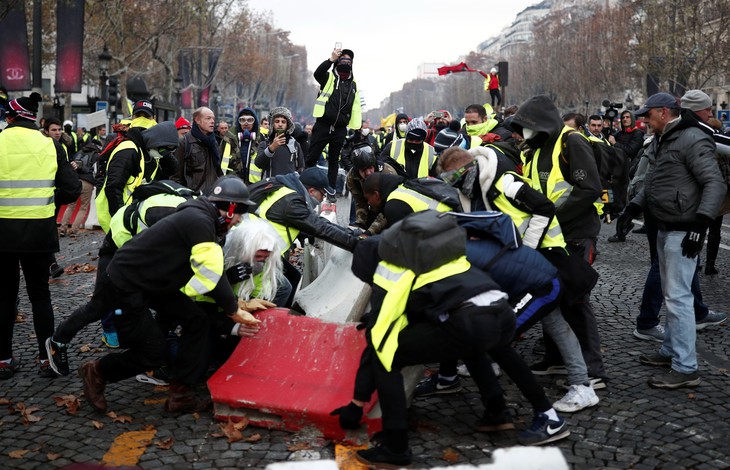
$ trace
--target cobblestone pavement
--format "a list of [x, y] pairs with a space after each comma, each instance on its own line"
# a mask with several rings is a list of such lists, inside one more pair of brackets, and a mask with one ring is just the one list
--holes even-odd
[[[607, 389], [597, 391], [602, 401], [595, 407], [567, 416], [572, 435], [556, 444], [573, 468], [730, 468], [730, 412], [729, 387], [730, 328], [723, 324], [697, 333], [702, 385], [695, 390], [662, 391], [649, 388], [646, 382], [656, 369], [638, 363], [639, 354], [653, 351], [659, 344], [638, 340], [632, 334], [649, 258], [645, 236], [632, 234], [624, 244], [606, 243], [615, 226], [605, 226], [599, 240], [600, 254], [595, 265], [601, 277], [592, 297], [602, 336], [604, 357], [611, 380]], [[13, 403], [7, 407], [26, 408], [26, 414], [0, 409], [0, 468], [39, 469], [63, 467], [73, 462], [100, 462], [121, 434], [131, 431], [155, 432], [150, 445], [140, 450], [139, 462], [127, 463], [147, 469], [160, 468], [178, 469], [260, 467], [297, 456], [309, 449], [323, 458], [333, 458], [334, 444], [304, 435], [250, 428], [243, 435], [260, 434], [260, 441], [228, 443], [227, 438], [214, 436], [221, 431], [211, 414], [168, 416], [161, 407], [166, 393], [132, 380], [110, 385], [106, 394], [112, 411], [119, 415], [116, 419], [95, 413], [82, 397], [81, 383], [76, 375], [48, 380], [38, 376], [30, 306], [22, 290], [20, 307], [26, 321], [15, 326], [15, 354], [24, 364], [14, 378], [0, 383], [0, 398]], [[491, 450], [516, 444], [515, 432], [485, 434], [474, 432], [470, 425], [482, 411], [476, 388], [468, 378], [462, 393], [414, 401], [411, 411], [411, 443], [416, 467], [429, 467], [456, 463], [489, 463]], [[91, 295], [95, 273], [64, 275], [52, 283], [53, 302], [58, 322]], [[719, 276], [701, 278], [705, 300], [713, 310], [730, 312], [730, 266], [728, 249], [722, 248], [718, 262]], [[74, 263], [94, 263], [102, 235], [98, 232], [84, 232], [75, 238], [63, 238], [59, 262], [66, 267]], [[100, 342], [100, 326], [94, 325], [83, 331], [70, 346], [71, 369], [106, 353]], [[502, 378], [509, 403], [519, 413], [518, 430], [530, 423], [530, 411], [508, 379]], [[540, 332], [535, 329], [516, 345], [529, 364], [540, 359], [532, 352]], [[81, 396], [81, 406], [73, 416], [62, 406], [57, 406], [54, 398], [65, 395]], [[557, 399], [562, 394], [552, 381], [558, 377], [539, 377], [549, 396]], [[38, 421], [23, 424], [24, 418], [40, 417]]]

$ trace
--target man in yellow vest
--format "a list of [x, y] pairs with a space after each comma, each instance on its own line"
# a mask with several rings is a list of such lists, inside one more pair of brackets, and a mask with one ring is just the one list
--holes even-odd
[[394, 139], [385, 146], [380, 155], [388, 156], [385, 161], [395, 168], [400, 175], [410, 179], [437, 175], [436, 167], [437, 157], [434, 147], [425, 142], [427, 134], [427, 126], [422, 118], [414, 118], [407, 125], [404, 139]]
[[239, 149], [239, 155], [234, 159], [239, 161], [233, 165], [237, 168], [237, 173], [246, 184], [252, 184], [261, 180], [263, 176], [262, 170], [255, 165], [254, 161], [257, 155], [257, 151], [259, 143], [267, 134], [262, 133], [255, 110], [246, 106], [239, 112], [236, 124], [237, 138]]
[[362, 113], [359, 92], [352, 73], [353, 51], [349, 49], [333, 49], [330, 58], [321, 63], [315, 71], [314, 76], [320, 86], [320, 91], [315, 103], [313, 114], [316, 120], [312, 130], [306, 164], [309, 168], [315, 166], [325, 146], [329, 145], [328, 162], [328, 178], [330, 187], [336, 187], [339, 165], [340, 153], [346, 137], [348, 127], [353, 130], [361, 129]]
[[59, 242], [55, 220], [57, 206], [76, 201], [81, 191], [81, 184], [76, 173], [71, 167], [60, 144], [40, 133], [36, 123], [38, 107], [42, 99], [39, 93], [33, 93], [28, 97], [20, 97], [7, 103], [7, 127], [0, 135], [0, 270], [3, 274], [3, 280], [0, 284], [0, 379], [11, 379], [21, 362], [13, 356], [12, 344], [21, 268], [32, 307], [36, 339], [39, 345], [40, 373], [42, 377], [53, 377], [47, 354], [43, 345], [53, 332], [54, 318], [49, 287], [49, 269], [54, 253], [59, 251]]
[[[509, 125], [524, 138], [526, 143], [533, 152], [531, 159], [523, 167], [523, 174], [530, 179], [533, 188], [543, 193], [555, 204], [557, 217], [570, 254], [581, 257], [592, 264], [595, 254], [596, 239], [601, 227], [597, 205], [602, 189], [598, 170], [592, 149], [586, 137], [565, 125], [554, 103], [546, 96], [535, 96], [523, 103]], [[606, 381], [608, 377], [603, 365], [598, 327], [588, 294], [580, 301], [561, 306], [566, 319], [580, 341], [589, 376]], [[544, 362], [533, 366], [533, 371], [544, 374], [555, 373], [559, 358], [559, 354], [553, 344], [546, 340], [546, 353]]]

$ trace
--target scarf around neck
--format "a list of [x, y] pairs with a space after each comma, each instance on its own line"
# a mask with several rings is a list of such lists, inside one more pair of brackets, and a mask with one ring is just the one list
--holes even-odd
[[218, 144], [215, 138], [215, 133], [211, 133], [206, 136], [203, 132], [198, 126], [196, 122], [193, 122], [191, 132], [193, 136], [201, 142], [204, 146], [208, 148], [210, 156], [213, 156], [217, 165], [221, 165], [221, 159], [218, 148]]

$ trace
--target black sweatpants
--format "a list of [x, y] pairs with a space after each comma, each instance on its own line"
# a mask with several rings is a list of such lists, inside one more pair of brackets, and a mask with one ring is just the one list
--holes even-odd
[[328, 179], [331, 187], [335, 188], [336, 186], [340, 155], [347, 133], [347, 127], [332, 127], [328, 124], [323, 123], [321, 120], [317, 120], [313, 126], [306, 163], [307, 168], [316, 166], [318, 160], [325, 147], [329, 145], [327, 158], [328, 164]]

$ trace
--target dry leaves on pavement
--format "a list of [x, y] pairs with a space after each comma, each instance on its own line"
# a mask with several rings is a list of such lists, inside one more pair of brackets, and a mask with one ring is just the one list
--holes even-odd
[[92, 419], [91, 423], [94, 427], [94, 428], [98, 430], [103, 429], [104, 425], [105, 424], [99, 421], [93, 420]]
[[18, 412], [22, 415], [23, 419], [23, 423], [26, 427], [31, 423], [37, 422], [43, 419], [39, 416], [34, 416], [31, 414], [40, 409], [38, 406], [32, 406], [28, 407], [22, 402], [18, 402], [12, 410], [12, 412]]
[[81, 273], [88, 273], [96, 271], [97, 267], [88, 263], [77, 263], [66, 267], [63, 272], [68, 275], [72, 274]]
[[112, 419], [112, 422], [126, 423], [130, 423], [132, 422], [132, 418], [133, 417], [124, 415], [120, 416], [115, 413], [116, 412], [110, 411], [105, 415]]
[[450, 463], [454, 463], [458, 461], [459, 459], [459, 453], [455, 451], [455, 450], [451, 448], [447, 448], [443, 453], [441, 457], [444, 460]]
[[15, 450], [8, 453], [9, 457], [13, 459], [19, 459], [23, 457], [26, 453], [30, 452], [31, 451], [24, 449], [20, 449], [22, 450]]
[[159, 448], [165, 450], [169, 450], [173, 446], [175, 441], [173, 437], [169, 437], [169, 438], [161, 440], [157, 440], [152, 443], [157, 446]]
[[242, 420], [235, 422], [230, 419], [225, 423], [220, 423], [219, 426], [222, 432], [223, 433], [215, 433], [210, 436], [214, 437], [226, 437], [229, 443], [237, 442], [244, 439], [242, 432], [248, 425], [249, 423], [248, 419], [244, 417]]
[[60, 396], [53, 397], [57, 407], [65, 406], [68, 413], [72, 415], [76, 415], [80, 406], [80, 400], [74, 395], [64, 395]]

